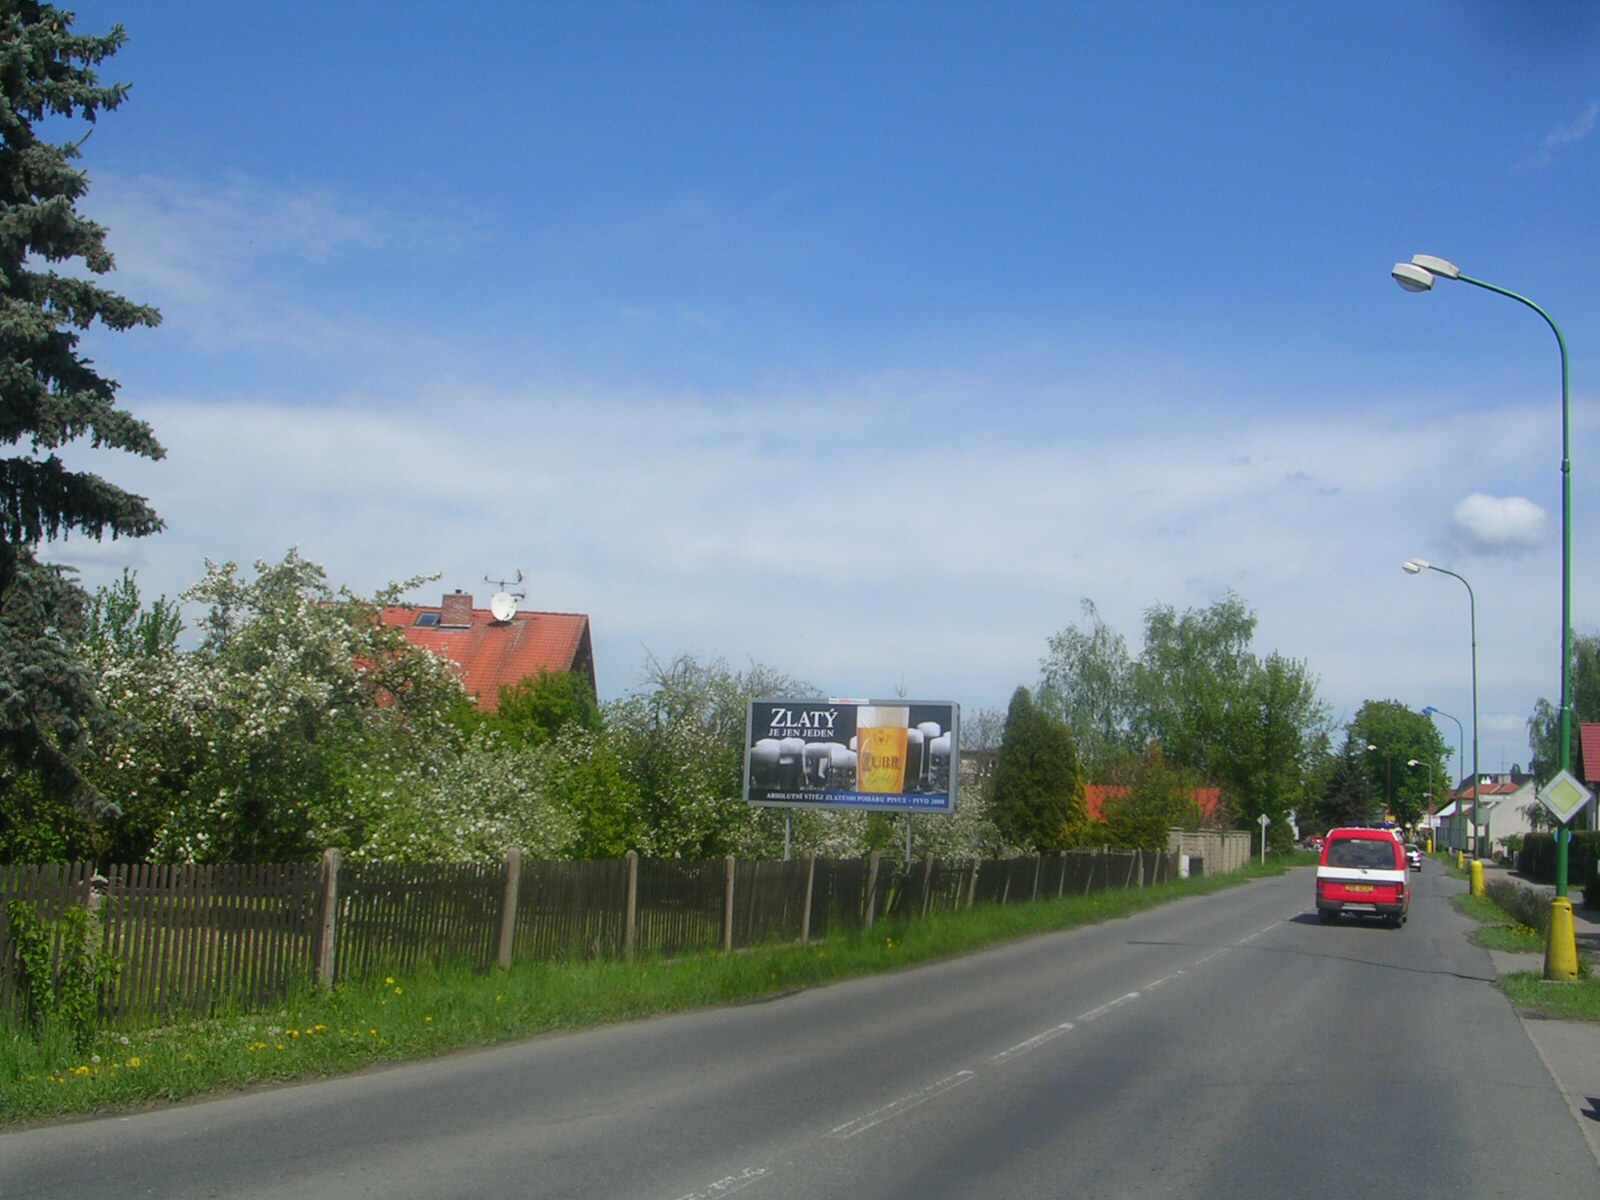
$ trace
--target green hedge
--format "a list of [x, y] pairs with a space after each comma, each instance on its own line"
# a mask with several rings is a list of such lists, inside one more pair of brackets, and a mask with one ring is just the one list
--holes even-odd
[[1547, 936], [1549, 930], [1551, 903], [1550, 898], [1544, 894], [1504, 879], [1494, 879], [1486, 885], [1487, 894], [1493, 902], [1523, 925], [1527, 926]]
[[[1541, 883], [1554, 883], [1556, 871], [1556, 849], [1554, 833], [1538, 832], [1525, 835], [1516, 860], [1518, 872]], [[1581, 887], [1595, 877], [1595, 864], [1600, 855], [1600, 832], [1574, 832], [1568, 848], [1568, 879], [1570, 884]]]

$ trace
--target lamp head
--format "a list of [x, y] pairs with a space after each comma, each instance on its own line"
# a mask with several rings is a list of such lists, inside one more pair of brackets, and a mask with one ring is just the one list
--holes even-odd
[[1424, 765], [1421, 761], [1415, 758], [1407, 760], [1407, 766], [1412, 767], [1416, 767]]
[[1368, 751], [1375, 751], [1379, 749], [1375, 744], [1371, 743], [1367, 743], [1365, 749]]
[[1409, 292], [1425, 292], [1432, 289], [1434, 281], [1433, 273], [1422, 267], [1411, 263], [1397, 263], [1392, 267], [1391, 274], [1396, 283], [1403, 289]]
[[1423, 560], [1419, 558], [1413, 558], [1405, 561], [1402, 565], [1402, 569], [1409, 574], [1416, 575], [1429, 568], [1430, 564], [1427, 560]]
[[1436, 276], [1440, 276], [1451, 279], [1459, 279], [1461, 274], [1460, 270], [1453, 262], [1436, 256], [1421, 254], [1414, 254], [1411, 260], [1411, 265], [1417, 266]]
[[1420, 710], [1422, 715], [1431, 716], [1439, 711], [1432, 706], [1426, 706]]

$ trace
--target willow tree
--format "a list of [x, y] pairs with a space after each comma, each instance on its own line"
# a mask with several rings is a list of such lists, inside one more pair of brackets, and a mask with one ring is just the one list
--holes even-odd
[[37, 561], [39, 543], [68, 536], [144, 536], [162, 527], [147, 501], [90, 472], [72, 469], [59, 454], [75, 442], [159, 459], [164, 454], [148, 426], [117, 407], [117, 387], [80, 351], [80, 336], [97, 322], [115, 332], [159, 323], [157, 310], [130, 301], [95, 282], [114, 268], [104, 229], [76, 209], [89, 188], [86, 174], [74, 165], [89, 131], [61, 143], [44, 141], [35, 130], [40, 123], [93, 122], [126, 99], [128, 84], [101, 86], [95, 68], [121, 48], [126, 36], [120, 25], [101, 37], [72, 34], [73, 14], [47, 4], [0, 0], [0, 299], [0, 452], [16, 451], [0, 459], [0, 785], [36, 787], [89, 813], [103, 813], [110, 806], [85, 783], [72, 760], [101, 716], [75, 643], [83, 627], [87, 598], [69, 571]]

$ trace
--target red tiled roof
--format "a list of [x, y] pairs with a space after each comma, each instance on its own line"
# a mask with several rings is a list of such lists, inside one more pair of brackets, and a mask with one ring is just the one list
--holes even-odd
[[[1477, 793], [1480, 797], [1513, 794], [1521, 788], [1522, 784], [1505, 781], [1479, 784]], [[1474, 794], [1472, 784], [1470, 780], [1454, 794], [1458, 798], [1469, 798]]]
[[465, 627], [417, 626], [418, 614], [443, 612], [439, 606], [388, 606], [380, 615], [384, 625], [399, 629], [408, 641], [458, 665], [464, 687], [481, 711], [492, 712], [497, 708], [501, 688], [547, 671], [583, 673], [594, 688], [594, 675], [588, 616], [584, 614], [517, 611], [508, 622], [496, 622], [488, 609], [470, 608], [470, 625]]
[[[1085, 803], [1087, 814], [1091, 820], [1100, 821], [1104, 819], [1104, 806], [1108, 800], [1125, 796], [1130, 789], [1124, 785], [1086, 784], [1085, 789]], [[1211, 819], [1216, 813], [1221, 800], [1220, 787], [1202, 787], [1194, 790], [1194, 799], [1205, 819]]]
[[1580, 727], [1580, 740], [1582, 777], [1585, 782], [1600, 782], [1600, 723], [1581, 722]]

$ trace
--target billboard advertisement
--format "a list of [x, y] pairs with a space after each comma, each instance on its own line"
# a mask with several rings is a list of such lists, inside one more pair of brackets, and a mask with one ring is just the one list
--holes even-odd
[[897, 700], [802, 700], [764, 699], [749, 703], [744, 776], [745, 801], [770, 806], [946, 813], [955, 811], [959, 787], [959, 706], [952, 702]]

